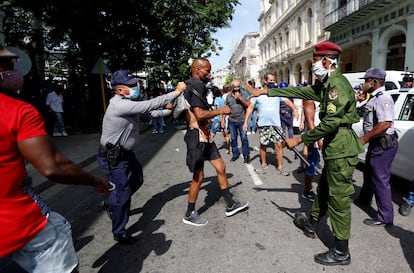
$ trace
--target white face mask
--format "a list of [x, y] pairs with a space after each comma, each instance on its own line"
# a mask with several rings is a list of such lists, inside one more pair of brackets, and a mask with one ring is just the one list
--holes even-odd
[[325, 78], [329, 71], [325, 68], [324, 67], [322, 63], [322, 59], [318, 61], [317, 61], [312, 64], [312, 70], [315, 75], [318, 79], [319, 81], [323, 81], [324, 77]]

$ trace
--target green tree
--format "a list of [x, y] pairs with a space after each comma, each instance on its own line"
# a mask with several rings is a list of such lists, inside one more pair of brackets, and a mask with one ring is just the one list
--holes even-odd
[[[188, 59], [200, 56], [209, 57], [210, 52], [216, 53], [221, 47], [217, 41], [210, 36], [220, 28], [228, 26], [235, 8], [239, 1], [235, 0], [142, 0], [138, 1], [122, 0], [113, 1], [107, 0], [61, 0], [57, 1], [51, 0], [34, 1], [30, 0], [14, 0], [12, 4], [29, 11], [42, 20], [45, 26], [44, 44], [47, 49], [56, 46], [66, 45], [70, 58], [75, 58], [77, 65], [83, 67], [84, 73], [89, 71], [98, 58], [106, 53], [108, 57], [110, 70], [123, 69], [140, 70], [144, 68], [146, 59], [150, 59], [162, 68], [167, 68], [174, 79], [182, 79], [188, 76]], [[23, 36], [18, 38], [23, 40]]]

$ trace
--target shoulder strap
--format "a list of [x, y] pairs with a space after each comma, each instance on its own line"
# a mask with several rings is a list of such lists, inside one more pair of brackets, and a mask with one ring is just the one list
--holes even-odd
[[209, 110], [213, 110], [211, 106], [212, 105], [209, 105], [205, 98], [202, 96], [201, 95], [198, 91], [191, 86], [191, 90], [193, 94], [194, 94], [203, 102], [205, 106], [207, 106]]

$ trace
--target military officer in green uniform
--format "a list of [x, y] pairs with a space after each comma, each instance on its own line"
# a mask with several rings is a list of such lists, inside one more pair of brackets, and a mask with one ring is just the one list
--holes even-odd
[[315, 255], [315, 262], [326, 265], [349, 265], [351, 260], [348, 245], [348, 241], [350, 237], [351, 217], [351, 195], [355, 192], [352, 180], [353, 173], [358, 162], [358, 154], [364, 151], [363, 146], [351, 126], [360, 119], [356, 111], [356, 102], [353, 88], [337, 67], [340, 54], [342, 50], [339, 46], [328, 41], [316, 44], [314, 48], [312, 70], [317, 79], [315, 85], [304, 87], [290, 87], [275, 89], [264, 89], [255, 91], [246, 84], [242, 84], [254, 96], [262, 95], [301, 98], [307, 100], [320, 101], [320, 124], [313, 129], [293, 138], [287, 139], [286, 144], [290, 149], [302, 143], [307, 145], [323, 138], [324, 142], [323, 150], [324, 166], [318, 186], [317, 195], [309, 215], [302, 212], [296, 212], [294, 221], [295, 225], [302, 229], [308, 237], [315, 238], [315, 231], [319, 220], [328, 212], [335, 240], [333, 247], [327, 252]]

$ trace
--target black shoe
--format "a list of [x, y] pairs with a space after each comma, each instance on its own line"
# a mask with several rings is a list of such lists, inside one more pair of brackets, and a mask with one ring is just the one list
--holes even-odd
[[412, 205], [408, 202], [406, 198], [402, 198], [405, 200], [403, 202], [399, 208], [399, 213], [403, 216], [408, 216], [410, 214], [411, 210], [411, 208], [414, 206]]
[[229, 160], [232, 162], [236, 161], [239, 157], [233, 157]]
[[131, 245], [135, 244], [137, 240], [133, 237], [129, 235], [123, 235], [115, 236], [114, 234], [114, 240], [120, 243], [121, 244], [127, 245]]
[[106, 201], [102, 201], [101, 204], [101, 208], [105, 210], [107, 213], [109, 219], [112, 220], [112, 216], [113, 214], [111, 209], [109, 205]]
[[329, 251], [315, 255], [314, 260], [318, 263], [324, 265], [332, 266], [337, 265], [349, 265], [351, 262], [350, 254], [347, 250], [347, 252], [343, 252], [339, 251], [334, 248], [333, 248], [329, 250]]
[[393, 223], [384, 223], [378, 220], [374, 219], [366, 219], [362, 222], [365, 224], [370, 226], [381, 227], [388, 227], [393, 226]]
[[296, 212], [294, 216], [294, 224], [303, 231], [306, 236], [310, 238], [316, 238], [316, 233], [315, 233], [317, 222], [312, 217], [308, 217], [305, 213], [297, 212]]
[[245, 158], [244, 156], [244, 163], [249, 163], [250, 161], [250, 156], [246, 156]]

